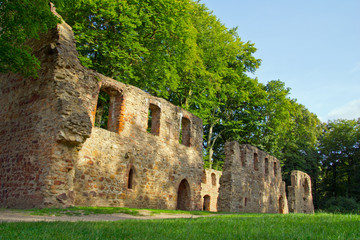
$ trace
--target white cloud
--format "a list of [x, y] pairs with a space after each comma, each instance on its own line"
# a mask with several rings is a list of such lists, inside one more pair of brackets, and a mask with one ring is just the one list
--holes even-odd
[[356, 99], [358, 100], [354, 100], [338, 108], [333, 109], [333, 110], [328, 113], [328, 119], [356, 119], [360, 117], [360, 99]]

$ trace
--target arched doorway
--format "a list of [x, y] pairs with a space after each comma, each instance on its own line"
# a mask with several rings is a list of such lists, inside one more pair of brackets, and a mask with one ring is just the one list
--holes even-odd
[[177, 209], [180, 210], [190, 210], [190, 198], [191, 200], [190, 191], [190, 187], [188, 181], [185, 179], [183, 179], [179, 185], [178, 191], [177, 202]]
[[210, 197], [209, 195], [205, 195], [203, 198], [203, 210], [206, 211], [210, 211]]

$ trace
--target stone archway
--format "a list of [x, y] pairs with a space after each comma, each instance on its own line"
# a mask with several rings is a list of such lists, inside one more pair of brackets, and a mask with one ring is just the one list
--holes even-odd
[[177, 209], [180, 210], [190, 210], [190, 203], [191, 195], [190, 186], [187, 180], [185, 179], [183, 179], [180, 183], [178, 188], [177, 205]]
[[210, 211], [210, 197], [209, 195], [205, 195], [203, 198], [203, 210], [206, 211]]

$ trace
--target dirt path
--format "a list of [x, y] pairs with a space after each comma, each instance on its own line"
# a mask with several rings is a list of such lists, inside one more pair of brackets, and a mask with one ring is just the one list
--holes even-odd
[[[206, 217], [202, 215], [178, 214], [167, 214], [163, 213], [154, 215], [150, 215], [150, 212], [146, 210], [140, 210], [139, 213], [143, 216], [134, 216], [126, 214], [119, 213], [111, 214], [101, 214], [97, 215], [93, 214], [92, 215], [72, 216], [66, 216], [68, 215], [60, 216], [40, 216], [30, 215], [23, 212], [19, 212], [11, 210], [0, 210], [0, 222], [36, 222], [43, 221], [47, 222], [60, 221], [67, 221], [71, 222], [84, 221], [114, 221], [132, 219], [144, 220], [155, 219], [160, 219], [183, 218], [191, 218]], [[211, 214], [206, 216], [212, 216]]]

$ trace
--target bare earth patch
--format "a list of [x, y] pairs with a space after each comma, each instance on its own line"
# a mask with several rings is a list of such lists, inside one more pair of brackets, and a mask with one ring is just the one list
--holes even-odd
[[[193, 218], [206, 217], [203, 215], [181, 214], [176, 214], [162, 213], [154, 215], [151, 215], [151, 212], [147, 210], [139, 210], [140, 216], [134, 216], [126, 214], [121, 213], [107, 214], [95, 214], [76, 216], [66, 216], [68, 215], [60, 216], [42, 216], [30, 215], [27, 213], [18, 211], [10, 210], [0, 210], [0, 222], [34, 222], [43, 221], [47, 222], [60, 221], [67, 221], [71, 222], [84, 221], [114, 221], [132, 219], [142, 220], [157, 219], [185, 218]], [[214, 216], [212, 215], [205, 215], [208, 216]]]

